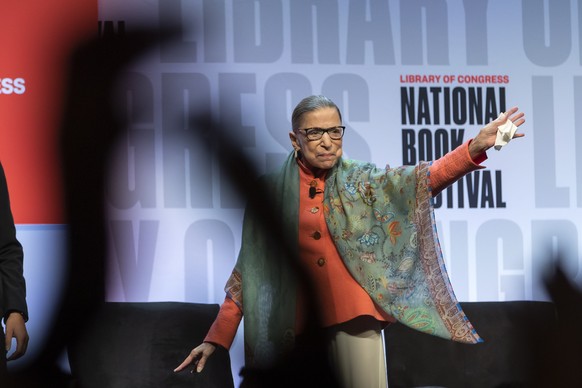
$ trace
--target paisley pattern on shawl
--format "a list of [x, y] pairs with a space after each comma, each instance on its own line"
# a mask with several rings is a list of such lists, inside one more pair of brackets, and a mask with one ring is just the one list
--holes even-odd
[[459, 342], [474, 343], [482, 341], [466, 317], [454, 295], [446, 270], [437, 235], [429, 183], [429, 163], [422, 162], [417, 166], [406, 166], [393, 169], [378, 169], [372, 164], [343, 159], [340, 167], [335, 169], [326, 180], [325, 205], [324, 209], [329, 230], [344, 262], [352, 275], [382, 309], [402, 323], [420, 331]]
[[[372, 164], [342, 159], [330, 172], [325, 184], [324, 207], [327, 224], [342, 258], [352, 275], [380, 307], [399, 321], [415, 329], [444, 338], [467, 343], [482, 342], [466, 317], [455, 297], [446, 271], [437, 236], [429, 184], [429, 164], [391, 169], [378, 169]], [[292, 152], [279, 171], [262, 179], [263, 196], [271, 200], [269, 209], [281, 223], [286, 241], [277, 241], [272, 235], [268, 225], [264, 225], [255, 209], [247, 207], [243, 223], [242, 243], [237, 262], [224, 290], [244, 312], [245, 360], [247, 366], [270, 366], [293, 347], [295, 336], [296, 280], [293, 267], [288, 261], [297, 257], [299, 192], [299, 170]]]

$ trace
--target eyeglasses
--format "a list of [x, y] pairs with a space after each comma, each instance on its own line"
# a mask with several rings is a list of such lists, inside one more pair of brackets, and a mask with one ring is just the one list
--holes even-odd
[[299, 129], [300, 131], [304, 131], [306, 136], [308, 140], [313, 141], [322, 139], [324, 133], [327, 133], [331, 139], [335, 140], [339, 140], [344, 136], [345, 126], [335, 126], [337, 127], [326, 128], [328, 129], [318, 128], [313, 128]]

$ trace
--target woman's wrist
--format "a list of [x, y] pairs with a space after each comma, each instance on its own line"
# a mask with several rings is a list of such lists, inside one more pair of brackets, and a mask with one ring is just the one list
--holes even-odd
[[484, 144], [479, 138], [479, 134], [478, 136], [471, 140], [468, 146], [468, 149], [470, 156], [473, 160], [477, 159], [480, 155], [486, 152], [486, 151], [491, 147], [486, 144]]

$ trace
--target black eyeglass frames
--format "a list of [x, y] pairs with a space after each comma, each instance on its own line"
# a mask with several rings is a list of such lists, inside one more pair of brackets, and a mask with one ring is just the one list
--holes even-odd
[[308, 140], [318, 140], [322, 138], [324, 133], [327, 133], [331, 139], [335, 140], [339, 140], [343, 137], [345, 130], [345, 126], [336, 126], [329, 128], [311, 128], [299, 129], [300, 131], [304, 131], [305, 135]]

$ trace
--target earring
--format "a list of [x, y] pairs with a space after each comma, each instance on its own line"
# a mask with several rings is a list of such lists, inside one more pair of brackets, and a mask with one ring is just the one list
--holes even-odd
[[298, 155], [299, 149], [295, 148], [294, 151], [294, 158], [297, 159], [298, 157]]

